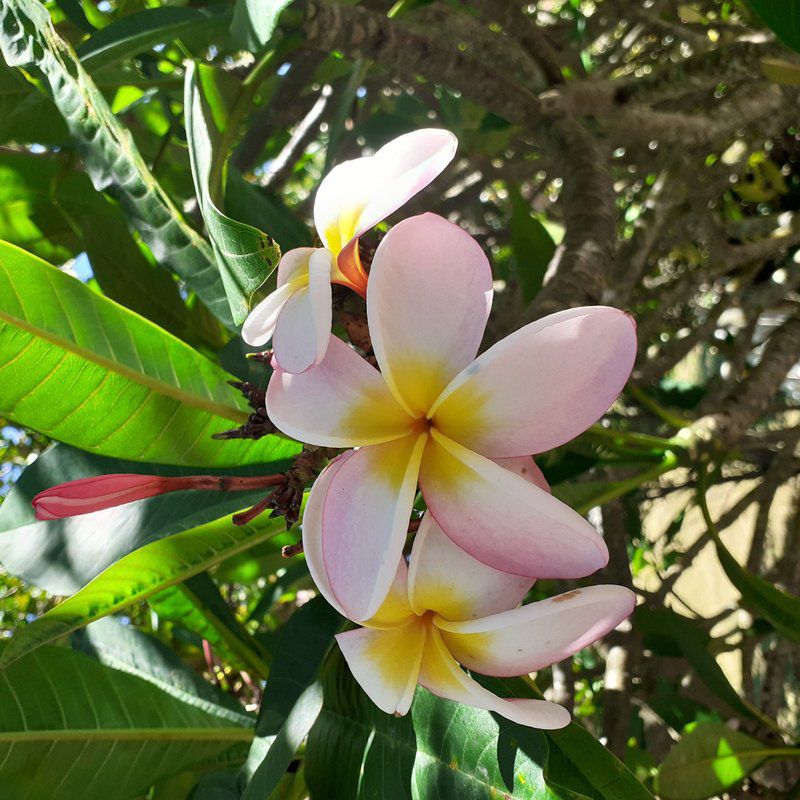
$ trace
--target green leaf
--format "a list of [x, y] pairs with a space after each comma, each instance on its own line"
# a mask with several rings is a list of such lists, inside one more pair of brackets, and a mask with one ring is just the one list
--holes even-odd
[[185, 665], [171, 649], [154, 636], [146, 633], [114, 617], [110, 617], [94, 622], [70, 636], [72, 648], [115, 670], [128, 673], [153, 684], [168, 693], [176, 696], [189, 698], [195, 704], [205, 708], [208, 703], [215, 714], [227, 715], [230, 720], [243, 726], [252, 725], [253, 719], [244, 713], [240, 704], [234, 697], [221, 691]]
[[566, 788], [575, 795], [593, 800], [617, 800], [621, 798], [628, 800], [653, 800], [652, 796], [627, 767], [612, 754], [580, 724], [572, 722], [565, 729], [544, 732], [550, 745], [546, 776], [550, 783]]
[[[548, 743], [548, 757], [545, 774], [548, 784], [568, 791], [568, 797], [587, 798], [591, 800], [653, 800], [652, 796], [627, 767], [612, 754], [588, 731], [580, 724], [573, 722], [563, 729], [542, 732]], [[480, 677], [480, 681], [492, 691], [501, 696], [510, 697], [526, 697], [542, 699], [542, 695], [527, 682], [519, 678], [497, 679]]]
[[0, 655], [0, 670], [29, 652], [77, 629], [200, 573], [230, 556], [259, 544], [284, 529], [283, 519], [262, 515], [248, 525], [237, 526], [227, 517], [152, 543], [129, 554], [108, 568], [81, 590], [17, 632]]
[[240, 761], [244, 745], [252, 738], [252, 730], [233, 712], [198, 699], [175, 687], [161, 688], [142, 678], [114, 670], [69, 649], [48, 647], [30, 654], [7, 669], [0, 680], [0, 777], [4, 800], [22, 800], [45, 797], [49, 800], [109, 800], [132, 800], [142, 795], [152, 783], [191, 768]]
[[216, 350], [224, 344], [223, 328], [200, 303], [190, 310], [181, 298], [174, 277], [152, 263], [131, 235], [119, 207], [94, 189], [84, 172], [69, 171], [67, 159], [34, 156], [28, 153], [1, 153], [0, 158], [0, 239], [11, 242], [46, 260], [62, 262], [84, 250], [89, 258], [94, 274], [105, 294], [188, 342], [200, 342]]
[[529, 303], [541, 289], [546, 271], [556, 249], [556, 245], [541, 221], [531, 215], [530, 207], [521, 194], [518, 186], [510, 184], [508, 188], [512, 210], [510, 224], [510, 239], [516, 266], [516, 273], [525, 303]]
[[204, 776], [201, 780], [192, 796], [192, 800], [240, 800], [240, 795], [236, 781], [236, 776], [230, 773], [213, 773]]
[[297, 452], [297, 447], [272, 435], [256, 442], [211, 440], [211, 436], [247, 419], [248, 413], [235, 391], [225, 384], [229, 375], [181, 341], [146, 320], [95, 293], [75, 279], [12, 245], [0, 243], [0, 411], [8, 418], [60, 440], [99, 454], [176, 464], [225, 466], [277, 460]]
[[231, 27], [235, 42], [241, 47], [257, 52], [261, 49], [270, 41], [277, 26], [280, 15], [294, 0], [236, 0]]
[[286, 206], [282, 198], [245, 180], [236, 168], [229, 168], [225, 194], [226, 209], [238, 220], [256, 226], [262, 225], [270, 230], [275, 240], [280, 243], [283, 251], [313, 245], [313, 238], [308, 227], [296, 213]]
[[419, 687], [409, 716], [398, 718], [386, 714], [373, 705], [351, 676], [337, 650], [329, 660], [324, 671], [324, 706], [306, 746], [306, 777], [312, 797], [339, 800], [430, 798], [440, 797], [464, 800], [483, 800], [487, 798], [565, 800], [564, 793], [545, 784], [544, 770], [548, 755], [547, 739], [541, 731], [516, 725], [496, 715], [435, 697]]
[[719, 794], [740, 782], [766, 760], [773, 757], [800, 758], [800, 749], [791, 748], [771, 749], [749, 736], [717, 722], [704, 722], [698, 724], [673, 747], [660, 767], [657, 779], [657, 791], [667, 800], [701, 800]]
[[[8, 572], [53, 594], [61, 595], [75, 592], [120, 558], [149, 543], [214, 520], [252, 505], [264, 495], [264, 489], [241, 492], [189, 491], [166, 494], [99, 512], [59, 520], [39, 521], [35, 519], [31, 501], [40, 491], [65, 481], [106, 474], [129, 473], [175, 476], [192, 474], [192, 469], [152, 464], [141, 464], [98, 456], [61, 444], [55, 444], [25, 469], [0, 508], [0, 562]], [[235, 469], [236, 474], [268, 474], [284, 471], [289, 466], [289, 460]], [[231, 474], [231, 470], [211, 470], [215, 474]], [[103, 535], [110, 530], [115, 531], [113, 536]]]
[[148, 603], [160, 617], [179, 625], [208, 641], [227, 662], [253, 672], [257, 676], [264, 678], [269, 672], [270, 655], [236, 617], [231, 609], [223, 599], [214, 581], [206, 574], [200, 574], [150, 597]]
[[317, 597], [296, 611], [282, 630], [262, 702], [261, 711], [256, 730], [257, 739], [253, 743], [242, 777], [246, 784], [241, 800], [260, 800], [269, 796], [281, 780], [295, 754], [318, 717], [322, 704], [322, 690], [316, 679], [321, 664], [344, 620], [322, 597]]
[[600, 481], [584, 481], [580, 482], [561, 483], [552, 486], [552, 492], [555, 497], [583, 514], [605, 497], [618, 486], [618, 482]]
[[642, 605], [635, 609], [631, 619], [635, 627], [643, 634], [645, 645], [661, 655], [674, 656], [682, 656], [691, 664], [698, 678], [718, 697], [734, 710], [751, 718], [763, 720], [763, 715], [741, 698], [729, 681], [722, 669], [708, 648], [711, 642], [710, 637], [697, 623], [667, 608], [652, 608]]
[[218, 96], [222, 91], [218, 83], [218, 71], [209, 66], [190, 63], [186, 72], [184, 105], [191, 166], [199, 204], [215, 252], [234, 322], [239, 325], [247, 316], [254, 292], [261, 287], [277, 266], [280, 259], [280, 249], [272, 238], [258, 229], [235, 220], [223, 213], [217, 205], [221, 187], [212, 186], [216, 160], [228, 157], [220, 144], [226, 124], [235, 124], [227, 118]]
[[323, 697], [321, 685], [316, 682], [308, 686], [294, 704], [283, 725], [274, 737], [268, 743], [268, 747], [242, 795], [242, 800], [259, 800], [270, 797], [282, 779], [296, 753], [314, 725], [322, 709]]
[[748, 0], [749, 4], [764, 24], [768, 27], [786, 44], [795, 51], [800, 51], [800, 5], [794, 0]]
[[229, 14], [203, 8], [162, 6], [127, 15], [96, 32], [76, 50], [85, 69], [93, 71], [101, 67], [118, 62], [147, 50], [158, 44], [166, 44], [181, 36], [202, 34], [210, 38], [225, 29], [229, 21]]
[[795, 642], [800, 643], [800, 598], [786, 592], [761, 577], [751, 573], [739, 564], [716, 533], [712, 531], [712, 535], [720, 562], [728, 578], [741, 594], [741, 603], [753, 613], [765, 617], [782, 635]]
[[30, 72], [40, 79], [62, 116], [96, 189], [108, 193], [117, 200], [130, 225], [138, 231], [160, 265], [175, 272], [224, 324], [232, 326], [230, 312], [211, 248], [184, 220], [175, 206], [146, 166], [129, 133], [112, 113], [106, 100], [66, 42], [59, 37], [44, 6], [37, 0], [0, 0], [0, 48], [7, 64]]
[[48, 98], [44, 97], [39, 91], [16, 70], [7, 66], [0, 60], [0, 140], [6, 142], [50, 144], [61, 144], [69, 138], [67, 128], [62, 118]]

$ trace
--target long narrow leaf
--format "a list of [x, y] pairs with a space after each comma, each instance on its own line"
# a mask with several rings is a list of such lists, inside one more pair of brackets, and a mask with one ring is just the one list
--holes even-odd
[[77, 54], [86, 70], [92, 70], [115, 63], [142, 52], [158, 44], [164, 44], [180, 36], [204, 34], [209, 36], [220, 33], [230, 23], [230, 14], [201, 8], [162, 6], [127, 15], [95, 33], [77, 49]]
[[284, 529], [283, 519], [261, 516], [249, 525], [237, 526], [227, 517], [155, 542], [132, 553], [111, 566], [80, 591], [17, 632], [0, 655], [0, 670], [33, 650], [90, 623], [202, 572], [226, 558], [266, 540]]
[[138, 231], [160, 264], [177, 273], [220, 320], [231, 327], [232, 319], [212, 251], [206, 242], [186, 224], [179, 212], [147, 167], [129, 133], [112, 113], [107, 102], [69, 46], [56, 32], [45, 7], [37, 0], [0, 0], [0, 48], [7, 64], [33, 73], [39, 78], [64, 119], [96, 189], [108, 192], [119, 202], [131, 226]]
[[199, 203], [215, 252], [234, 322], [241, 323], [247, 315], [254, 292], [262, 285], [277, 266], [282, 251], [271, 237], [256, 228], [232, 219], [218, 207], [217, 200], [209, 183], [215, 159], [226, 158], [226, 152], [216, 152], [225, 125], [233, 124], [230, 120], [220, 121], [224, 114], [219, 102], [215, 114], [206, 95], [206, 85], [210, 83], [212, 91], [207, 93], [215, 97], [219, 95], [219, 87], [215, 85], [216, 71], [211, 67], [191, 63], [187, 68], [184, 101], [187, 134], [193, 176]]
[[226, 383], [229, 375], [181, 341], [146, 320], [89, 290], [85, 285], [16, 247], [0, 242], [0, 412], [11, 419], [60, 440], [93, 452], [135, 460], [202, 466], [223, 466], [268, 461], [297, 452], [294, 446], [273, 436], [249, 443], [211, 440], [211, 435], [245, 420], [248, 414], [241, 399]]

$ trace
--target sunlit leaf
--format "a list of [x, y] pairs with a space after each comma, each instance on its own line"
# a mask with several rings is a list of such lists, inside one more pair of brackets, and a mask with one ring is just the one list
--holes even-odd
[[16, 247], [0, 242], [0, 411], [7, 417], [57, 439], [97, 453], [130, 459], [190, 465], [224, 466], [276, 460], [289, 455], [298, 448], [274, 436], [255, 441], [214, 441], [210, 436], [247, 420], [248, 412], [234, 390], [226, 384], [229, 375], [181, 341], [146, 320], [95, 293], [75, 279]]
[[[768, 758], [782, 755], [787, 758], [787, 753], [767, 746], [747, 735], [720, 723], [700, 723], [689, 732], [671, 749], [659, 770], [657, 781], [658, 791], [667, 800], [703, 800], [738, 784]], [[792, 758], [800, 757], [800, 749], [796, 749]]]
[[129, 554], [108, 568], [81, 590], [17, 632], [0, 654], [0, 669], [35, 649], [77, 629], [202, 572], [230, 556], [263, 542], [285, 528], [283, 519], [262, 515], [248, 525], [237, 526], [227, 517], [152, 543]]
[[265, 45], [272, 37], [281, 14], [294, 0], [236, 0], [231, 31], [239, 45], [256, 52]]

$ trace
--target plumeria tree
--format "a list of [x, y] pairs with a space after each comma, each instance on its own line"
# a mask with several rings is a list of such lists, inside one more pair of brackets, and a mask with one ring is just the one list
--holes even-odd
[[800, 796], [797, 697], [800, 585], [794, 550], [800, 523], [798, 481], [797, 132], [800, 20], [776, 2], [493, 2], [244, 0], [191, 3], [0, 0], [0, 409], [4, 455], [0, 518], [0, 792], [2, 800], [361, 800], [464, 798], [632, 800]]

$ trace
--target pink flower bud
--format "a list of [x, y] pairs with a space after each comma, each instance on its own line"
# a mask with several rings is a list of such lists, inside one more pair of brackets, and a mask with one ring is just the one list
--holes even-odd
[[169, 477], [134, 474], [111, 474], [101, 476], [78, 479], [46, 489], [35, 496], [32, 501], [36, 518], [40, 520], [51, 520], [89, 513], [110, 508], [170, 492], [184, 490], [246, 490], [277, 485], [285, 479], [282, 475], [246, 477], [208, 476], [191, 476]]
[[[170, 491], [186, 488], [186, 478], [166, 478], [158, 476], [131, 474], [111, 474], [102, 476], [85, 478], [58, 485], [37, 494], [31, 501], [36, 513], [36, 518], [40, 520], [50, 520], [93, 512], [151, 497]], [[175, 480], [182, 485], [174, 485]]]

